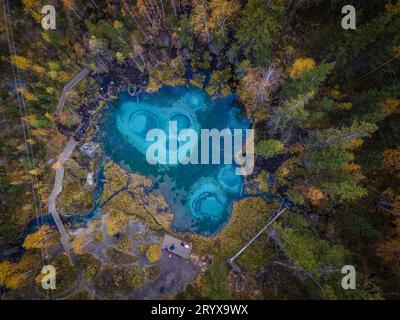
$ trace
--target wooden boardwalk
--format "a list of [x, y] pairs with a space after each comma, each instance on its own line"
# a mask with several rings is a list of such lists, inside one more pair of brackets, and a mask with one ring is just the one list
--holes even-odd
[[62, 94], [60, 98], [55, 112], [56, 116], [60, 116], [60, 115], [65, 104], [66, 98], [67, 93], [71, 90], [84, 78], [88, 75], [90, 71], [88, 69], [84, 68], [84, 69], [66, 84], [63, 89]]
[[[57, 227], [60, 234], [60, 240], [64, 250], [68, 252], [72, 248], [71, 244], [69, 240], [69, 236], [65, 229], [61, 219], [57, 211], [56, 206], [57, 197], [61, 193], [62, 189], [62, 185], [64, 176], [64, 164], [70, 157], [78, 142], [71, 136], [55, 164], [55, 179], [53, 188], [49, 196], [48, 203], [49, 212], [52, 216], [55, 222]], [[84, 69], [64, 86], [62, 94], [60, 98], [55, 112], [56, 116], [60, 115], [65, 104], [66, 97], [67, 93], [71, 90], [84, 78], [88, 75], [90, 71], [88, 69]]]
[[71, 155], [77, 144], [77, 143], [72, 136], [67, 143], [64, 149], [60, 155], [55, 165], [56, 166], [55, 175], [55, 180], [53, 188], [48, 201], [49, 212], [52, 216], [55, 222], [60, 234], [60, 240], [63, 247], [65, 251], [69, 251], [71, 249], [71, 245], [69, 241], [69, 237], [65, 229], [61, 219], [57, 211], [56, 206], [56, 202], [58, 194], [62, 192], [62, 185], [64, 174], [64, 163], [68, 160]]

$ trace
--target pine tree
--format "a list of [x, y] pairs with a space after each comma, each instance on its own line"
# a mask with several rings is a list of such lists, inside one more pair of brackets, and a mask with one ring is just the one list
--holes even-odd
[[287, 130], [291, 130], [296, 127], [301, 126], [309, 120], [310, 112], [304, 108], [309, 102], [310, 100], [314, 98], [315, 92], [310, 92], [304, 95], [300, 95], [293, 99], [288, 100], [280, 106], [273, 110], [271, 116], [269, 120], [270, 125], [274, 128], [278, 129], [282, 131]]
[[257, 143], [255, 152], [256, 154], [264, 157], [267, 158], [267, 159], [279, 154], [283, 151], [284, 147], [284, 145], [278, 140], [270, 139], [266, 139], [268, 140], [263, 140], [258, 143]]
[[333, 128], [321, 130], [316, 130], [310, 133], [310, 138], [307, 142], [307, 149], [311, 150], [315, 150], [330, 147], [335, 147], [344, 149], [348, 149], [352, 147], [351, 142], [359, 138], [368, 137], [377, 130], [377, 125], [366, 122], [354, 122], [350, 127], [345, 127], [338, 129]]
[[239, 27], [236, 36], [240, 45], [247, 57], [252, 58], [259, 66], [264, 66], [271, 62], [272, 54], [272, 48], [279, 36], [279, 34], [285, 23], [285, 1], [281, 0], [273, 1], [253, 0], [249, 0], [242, 12], [242, 17], [238, 23]]
[[[332, 71], [335, 66], [334, 62], [330, 63], [321, 63], [317, 66], [313, 68], [305, 68], [301, 71], [296, 71], [296, 77], [287, 81], [283, 86], [281, 95], [282, 99], [292, 98], [311, 92], [318, 92], [319, 88], [325, 80], [326, 81], [329, 75]], [[299, 68], [293, 65], [292, 70], [293, 73], [293, 68]]]

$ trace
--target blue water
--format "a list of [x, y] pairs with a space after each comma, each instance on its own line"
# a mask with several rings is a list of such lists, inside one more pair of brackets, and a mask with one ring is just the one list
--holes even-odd
[[[215, 234], [226, 224], [231, 213], [233, 201], [241, 196], [243, 177], [235, 175], [235, 164], [229, 165], [181, 164], [151, 165], [146, 160], [146, 150], [152, 142], [145, 141], [148, 130], [156, 128], [161, 129], [168, 134], [168, 121], [177, 121], [178, 132], [189, 127], [199, 133], [202, 128], [221, 130], [227, 128], [232, 129], [244, 129], [249, 128], [250, 122], [242, 113], [233, 95], [223, 99], [212, 100], [205, 92], [196, 88], [186, 86], [184, 87], [164, 87], [154, 94], [141, 94], [138, 100], [126, 94], [122, 94], [114, 105], [105, 110], [100, 125], [99, 139], [106, 153], [112, 160], [137, 173], [152, 177], [155, 182], [154, 189], [159, 190], [165, 197], [174, 212], [173, 227], [179, 231], [192, 231], [207, 235]], [[165, 148], [168, 152], [169, 143]], [[223, 142], [220, 147], [223, 151]]]

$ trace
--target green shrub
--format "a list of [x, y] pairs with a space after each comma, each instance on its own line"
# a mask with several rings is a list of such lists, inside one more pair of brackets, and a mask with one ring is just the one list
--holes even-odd
[[119, 264], [127, 264], [132, 263], [137, 261], [137, 257], [131, 254], [121, 251], [115, 247], [111, 246], [106, 249], [105, 253], [112, 263]]
[[157, 243], [152, 243], [154, 244], [150, 244], [146, 252], [146, 256], [150, 263], [152, 263], [158, 260], [162, 255], [162, 253], [160, 245]]
[[259, 142], [256, 146], [255, 151], [256, 154], [264, 157], [268, 159], [269, 158], [273, 157], [283, 152], [284, 146], [279, 140], [269, 139], [266, 140], [263, 140]]
[[84, 278], [87, 282], [91, 282], [97, 275], [99, 272], [101, 268], [102, 264], [101, 260], [97, 259], [93, 254], [89, 253], [84, 253], [86, 254], [79, 255], [77, 258], [77, 266], [78, 270], [82, 271], [84, 276]]

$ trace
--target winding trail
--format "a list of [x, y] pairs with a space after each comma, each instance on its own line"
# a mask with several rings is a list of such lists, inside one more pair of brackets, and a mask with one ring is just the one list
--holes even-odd
[[[55, 222], [60, 234], [60, 240], [63, 247], [66, 252], [67, 252], [73, 247], [69, 241], [69, 236], [65, 229], [61, 219], [58, 213], [56, 208], [56, 204], [57, 196], [61, 193], [64, 174], [64, 164], [70, 157], [78, 142], [71, 136], [63, 150], [59, 156], [57, 161], [55, 164], [55, 180], [54, 185], [52, 191], [49, 196], [48, 203], [49, 212], [52, 216]], [[88, 75], [90, 71], [85, 68], [83, 70], [67, 83], [64, 87], [56, 109], [55, 114], [58, 117], [61, 113], [65, 103], [67, 93], [71, 90], [84, 78]]]
[[65, 104], [66, 97], [67, 93], [71, 90], [84, 78], [88, 75], [90, 71], [88, 69], [84, 68], [84, 69], [66, 84], [63, 89], [62, 94], [59, 100], [55, 113], [56, 116], [60, 116], [60, 115]]
[[56, 209], [56, 200], [58, 195], [62, 190], [62, 185], [64, 174], [64, 163], [68, 160], [76, 146], [77, 142], [72, 136], [68, 141], [64, 149], [60, 155], [55, 165], [56, 169], [55, 176], [55, 180], [52, 192], [49, 196], [49, 204], [48, 202], [49, 212], [53, 218], [60, 233], [60, 237], [61, 243], [65, 251], [69, 251], [72, 247], [69, 241], [69, 237], [66, 231], [59, 215]]

